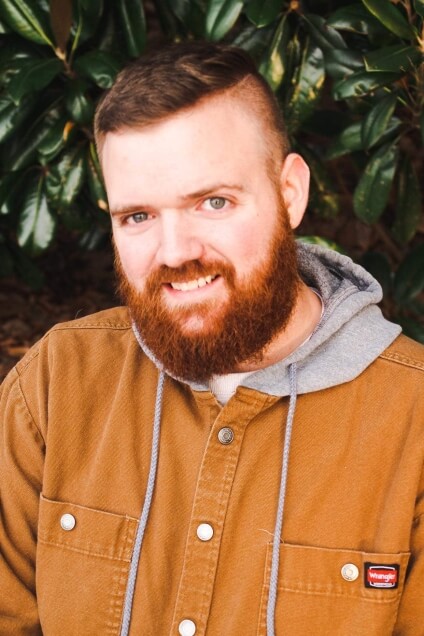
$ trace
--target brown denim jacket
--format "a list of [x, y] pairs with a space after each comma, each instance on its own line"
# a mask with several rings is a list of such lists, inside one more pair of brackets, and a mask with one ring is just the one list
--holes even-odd
[[[157, 369], [138, 347], [125, 309], [116, 309], [55, 327], [12, 371], [3, 386], [1, 404], [0, 483], [0, 635], [119, 635], [130, 558], [149, 469]], [[320, 391], [298, 396], [293, 432], [276, 610], [276, 636], [382, 636], [388, 634], [415, 636], [424, 632], [424, 485], [422, 475], [424, 430], [423, 347], [401, 336], [354, 380]], [[269, 583], [271, 541], [274, 528], [284, 426], [289, 399], [242, 387], [223, 409], [209, 391], [196, 391], [168, 377], [165, 384], [157, 482], [139, 565], [130, 633], [148, 636], [178, 634], [180, 622], [188, 618], [196, 624], [196, 636], [263, 636]], [[223, 445], [218, 434], [222, 428], [232, 428], [233, 441]], [[209, 524], [214, 534], [206, 540], [198, 537], [200, 524]]]

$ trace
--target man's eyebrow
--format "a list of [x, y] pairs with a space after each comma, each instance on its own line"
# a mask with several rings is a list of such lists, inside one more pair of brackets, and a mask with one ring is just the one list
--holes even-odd
[[241, 192], [246, 192], [247, 190], [245, 187], [239, 184], [218, 183], [209, 185], [199, 190], [179, 196], [179, 200], [186, 201], [200, 198], [222, 190], [235, 190]]
[[114, 208], [110, 208], [109, 211], [111, 216], [120, 216], [125, 214], [129, 214], [146, 211], [148, 206], [141, 204], [133, 204], [135, 205], [115, 206]]

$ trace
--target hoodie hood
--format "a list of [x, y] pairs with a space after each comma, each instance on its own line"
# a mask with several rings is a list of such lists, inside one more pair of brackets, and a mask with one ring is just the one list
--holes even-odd
[[[240, 385], [276, 396], [286, 396], [290, 394], [290, 383], [287, 368], [294, 363], [297, 367], [297, 394], [317, 391], [350, 381], [362, 373], [393, 341], [401, 333], [401, 327], [386, 320], [376, 304], [382, 300], [382, 290], [380, 285], [369, 273], [346, 256], [324, 247], [298, 242], [298, 253], [299, 271], [304, 282], [319, 293], [324, 305], [324, 313], [318, 326], [309, 340], [283, 360], [249, 375], [242, 381]], [[134, 332], [142, 349], [158, 368], [197, 391], [208, 391], [207, 385], [176, 378], [165, 369], [145, 345], [135, 325]]]

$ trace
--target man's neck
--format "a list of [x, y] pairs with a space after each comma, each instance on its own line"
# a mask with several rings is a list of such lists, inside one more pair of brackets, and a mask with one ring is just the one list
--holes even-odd
[[296, 349], [304, 343], [309, 338], [316, 328], [320, 321], [323, 309], [320, 297], [305, 284], [301, 281], [296, 304], [288, 324], [283, 331], [278, 334], [265, 349], [263, 357], [260, 362], [249, 362], [243, 363], [235, 372], [241, 372], [256, 371], [274, 364], [290, 355]]

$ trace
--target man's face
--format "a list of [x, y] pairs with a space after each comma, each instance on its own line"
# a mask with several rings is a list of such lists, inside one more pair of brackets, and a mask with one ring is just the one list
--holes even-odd
[[258, 356], [265, 346], [287, 322], [295, 302], [297, 281], [295, 251], [288, 220], [276, 180], [270, 178], [265, 135], [258, 118], [250, 114], [235, 98], [219, 96], [161, 122], [139, 130], [126, 130], [106, 136], [102, 152], [102, 163], [112, 216], [113, 230], [122, 292], [147, 345], [172, 373], [180, 377], [202, 380], [214, 374], [236, 371], [242, 361]]

